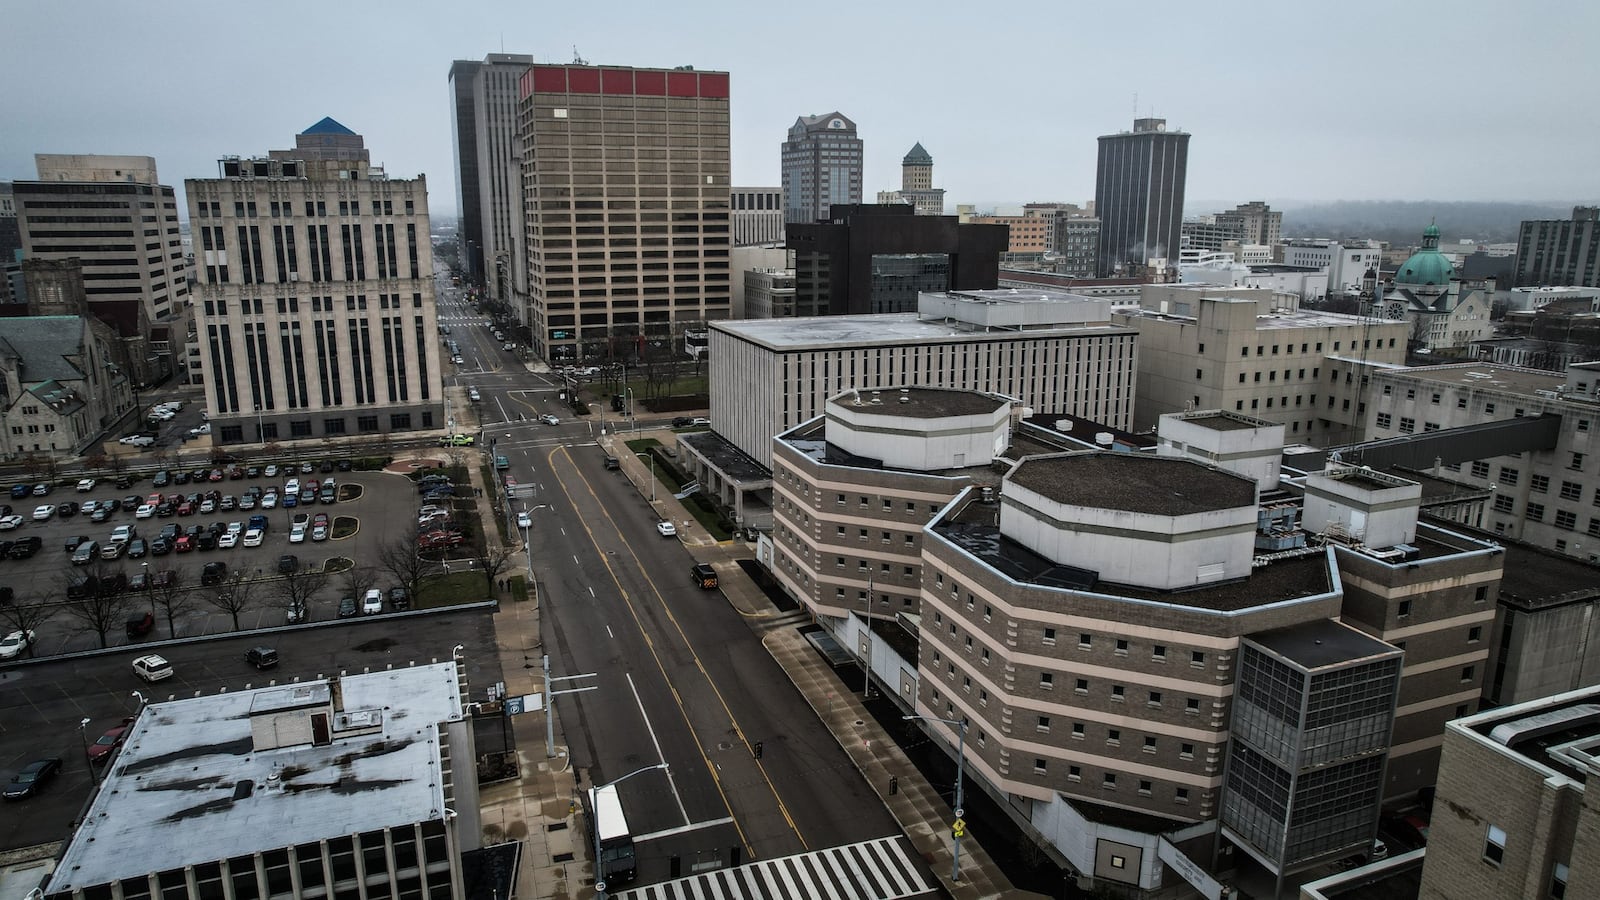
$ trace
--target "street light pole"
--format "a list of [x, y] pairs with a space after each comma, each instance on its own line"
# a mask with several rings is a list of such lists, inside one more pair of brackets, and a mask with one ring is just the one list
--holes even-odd
[[86, 733], [86, 728], [92, 719], [86, 717], [81, 719], [79, 728], [84, 757], [86, 764], [90, 771], [92, 784], [98, 787], [98, 779], [92, 759], [89, 757]]
[[871, 676], [872, 642], [873, 636], [871, 629], [871, 608], [875, 587], [874, 576], [869, 574], [868, 591], [865, 600], [865, 656], [864, 677], [863, 700], [870, 700]]
[[[901, 718], [908, 721], [917, 719], [940, 722], [958, 727], [958, 770], [955, 794], [955, 803], [954, 814], [959, 821], [964, 815], [964, 743], [969, 723], [964, 719], [956, 720], [924, 715], [909, 715]], [[953, 882], [959, 882], [960, 853], [962, 836], [964, 829], [953, 829], [954, 851], [953, 869], [951, 878]]]
[[[590, 827], [594, 834], [594, 855], [596, 900], [605, 900], [607, 887], [603, 868], [601, 840], [597, 825], [593, 820]], [[602, 788], [613, 787], [630, 778], [648, 771], [669, 769], [668, 764], [664, 762], [638, 769], [608, 783], [595, 785], [592, 789], [591, 812], [592, 819], [597, 816], [598, 793]]]
[[641, 452], [634, 452], [637, 457], [645, 457], [649, 459], [651, 470], [651, 495], [650, 499], [653, 504], [656, 502], [656, 489], [655, 460], [653, 455], [648, 454]]
[[149, 563], [147, 561], [141, 563], [144, 579], [144, 588], [149, 594], [151, 601], [151, 613], [153, 617], [156, 612], [156, 606], [155, 593], [151, 588], [149, 581]]

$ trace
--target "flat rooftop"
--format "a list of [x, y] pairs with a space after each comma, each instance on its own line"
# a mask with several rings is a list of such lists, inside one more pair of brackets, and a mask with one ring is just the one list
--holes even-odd
[[1398, 655], [1401, 651], [1342, 623], [1331, 620], [1317, 620], [1249, 635], [1250, 640], [1309, 671], [1333, 665], [1345, 665], [1356, 661]]
[[[1298, 310], [1294, 311], [1278, 311], [1256, 315], [1256, 330], [1341, 327], [1359, 327], [1363, 320], [1357, 316], [1329, 312]], [[1159, 312], [1141, 307], [1137, 309], [1120, 309], [1116, 311], [1148, 318], [1190, 322], [1197, 320], [1195, 316], [1185, 316]], [[1227, 302], [1259, 304], [1255, 298], [1208, 297], [1204, 300]], [[1198, 288], [1211, 287], [1206, 285], [1194, 285]]]
[[[801, 424], [778, 436], [778, 440], [820, 464], [860, 469], [943, 477], [966, 476], [976, 484], [998, 485], [1003, 476], [1001, 471], [988, 463], [955, 468], [921, 470], [887, 466], [882, 460], [853, 454], [827, 440], [827, 420], [819, 417]], [[1033, 451], [1059, 453], [1063, 448], [1053, 446]]]
[[677, 437], [678, 443], [691, 446], [725, 477], [736, 484], [746, 487], [758, 487], [771, 482], [772, 471], [713, 431], [683, 433]]
[[1553, 391], [1565, 384], [1564, 374], [1539, 371], [1481, 363], [1470, 363], [1457, 365], [1421, 366], [1375, 373], [1379, 378], [1394, 378], [1425, 384], [1435, 384], [1457, 388], [1462, 387], [1480, 390], [1494, 390], [1536, 396], [1535, 392], [1541, 390]]
[[1270, 427], [1277, 424], [1269, 421], [1226, 412], [1210, 412], [1212, 413], [1181, 416], [1181, 421], [1197, 425], [1220, 432], [1251, 430], [1264, 427]]
[[1164, 516], [1177, 516], [1250, 506], [1256, 503], [1256, 483], [1251, 479], [1182, 458], [1113, 453], [1086, 453], [1025, 459], [1012, 473], [1011, 481], [1062, 504]]
[[303, 745], [256, 751], [252, 739], [252, 708], [290, 708], [328, 692], [328, 682], [309, 682], [150, 704], [140, 714], [70, 842], [48, 892], [56, 893], [250, 853], [440, 818], [445, 802], [437, 723], [462, 717], [455, 664], [439, 663], [341, 677], [342, 718], [366, 725], [370, 733], [336, 737], [328, 746]]
[[[1473, 529], [1455, 522], [1426, 515], [1429, 523], [1479, 541], [1498, 543], [1506, 557], [1499, 592], [1499, 602], [1511, 604], [1522, 609], [1540, 609], [1591, 599], [1600, 595], [1600, 567], [1570, 556], [1550, 551], [1480, 529]], [[1424, 534], [1419, 525], [1419, 538]]]
[[851, 391], [833, 398], [833, 402], [844, 407], [876, 415], [926, 419], [986, 414], [1010, 405], [1010, 401], [995, 395], [966, 390], [925, 387], [907, 387]]
[[1563, 776], [1583, 789], [1590, 769], [1600, 769], [1600, 687], [1589, 687], [1475, 715], [1449, 723], [1480, 741], [1494, 747], [1525, 765]]
[[796, 318], [728, 320], [708, 322], [709, 331], [719, 330], [777, 351], [855, 347], [895, 346], [906, 343], [969, 343], [975, 340], [1029, 340], [1054, 335], [1073, 337], [1137, 333], [1134, 329], [1105, 323], [980, 332], [960, 323], [921, 318], [917, 313]]

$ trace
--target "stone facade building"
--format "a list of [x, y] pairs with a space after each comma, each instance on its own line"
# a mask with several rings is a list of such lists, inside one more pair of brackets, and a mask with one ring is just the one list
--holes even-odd
[[371, 164], [361, 136], [326, 118], [296, 137], [296, 148], [253, 159], [222, 158], [218, 178], [186, 180], [191, 221], [197, 234], [198, 312], [206, 395], [214, 441], [221, 444], [261, 443], [445, 428], [426, 180], [393, 178]]

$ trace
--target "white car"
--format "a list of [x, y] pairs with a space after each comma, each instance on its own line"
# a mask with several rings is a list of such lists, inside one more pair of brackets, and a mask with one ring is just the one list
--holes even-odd
[[136, 658], [132, 664], [135, 674], [145, 681], [151, 683], [169, 678], [173, 675], [173, 670], [171, 665], [163, 656], [152, 654]]
[[201, 502], [198, 512], [201, 514], [209, 514], [216, 511], [216, 502], [208, 497]]
[[238, 521], [228, 523], [226, 530], [227, 533], [237, 535], [243, 533], [243, 523]]
[[277, 464], [269, 464], [264, 471], [264, 477], [271, 478], [276, 477], [279, 473], [279, 468]]
[[284, 494], [294, 494], [298, 495], [300, 491], [300, 481], [296, 478], [291, 478], [285, 483], [284, 490]]
[[92, 492], [97, 482], [92, 478], [84, 478], [77, 482], [76, 488], [77, 492], [84, 493]]
[[289, 536], [289, 542], [293, 544], [302, 543], [306, 540], [307, 532], [305, 524], [301, 523], [295, 525], [292, 529]]
[[503, 350], [511, 351], [516, 349], [516, 344], [513, 342], [505, 342], [503, 346]]
[[206, 435], [211, 433], [211, 427], [209, 421], [199, 426], [189, 429], [189, 435], [196, 436]]
[[452, 356], [452, 363], [459, 365], [464, 364], [464, 360], [462, 356], [458, 355]]
[[260, 501], [260, 507], [264, 509], [270, 509], [275, 508], [278, 504], [278, 495], [275, 493], [268, 493], [263, 495]]
[[261, 547], [265, 533], [260, 529], [251, 528], [243, 533], [242, 545], [247, 548]]
[[545, 424], [550, 425], [560, 425], [560, 420], [557, 416], [550, 414], [545, 414], [540, 416], [540, 421]]
[[481, 395], [476, 387], [469, 388], [469, 401], [477, 402], [481, 401]]
[[36, 521], [47, 521], [52, 517], [55, 511], [55, 507], [47, 504], [41, 505], [35, 508], [32, 518]]
[[119, 443], [126, 445], [141, 447], [149, 447], [155, 444], [155, 439], [145, 435], [131, 435], [119, 439]]
[[524, 529], [532, 528], [532, 520], [529, 512], [524, 511], [517, 513], [517, 527]]
[[125, 543], [137, 536], [136, 528], [132, 525], [124, 524], [116, 527], [111, 533], [109, 541], [114, 544], [119, 543]]
[[23, 517], [19, 515], [9, 515], [0, 518], [0, 530], [13, 530], [21, 526], [25, 521]]
[[146, 503], [136, 508], [135, 513], [136, 519], [148, 519], [153, 517], [156, 509], [154, 505]]
[[362, 601], [361, 611], [363, 615], [380, 614], [383, 610], [383, 594], [381, 589], [373, 588], [367, 590]]
[[677, 532], [674, 523], [667, 521], [657, 522], [656, 527], [659, 534], [664, 537], [671, 537], [676, 536]]
[[0, 659], [11, 659], [18, 656], [36, 641], [36, 633], [31, 630], [25, 632], [18, 630], [6, 635], [4, 639], [0, 641]]
[[225, 532], [219, 536], [217, 545], [219, 549], [231, 549], [237, 546], [240, 541], [240, 533], [236, 532]]

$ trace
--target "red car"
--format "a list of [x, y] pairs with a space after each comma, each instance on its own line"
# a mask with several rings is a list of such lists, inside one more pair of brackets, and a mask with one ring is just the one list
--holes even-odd
[[222, 469], [214, 469], [209, 472], [208, 481], [213, 483], [223, 481], [225, 476]]
[[121, 746], [136, 717], [129, 716], [123, 719], [120, 725], [109, 730], [88, 747], [87, 755], [91, 763], [98, 765], [106, 763], [117, 748]]
[[195, 505], [187, 501], [178, 505], [176, 511], [178, 516], [187, 516], [192, 515], [195, 511]]
[[424, 533], [417, 538], [417, 545], [419, 549], [440, 549], [458, 546], [464, 542], [463, 536], [455, 532], [436, 531]]
[[183, 534], [178, 537], [174, 544], [174, 552], [183, 553], [189, 552], [195, 549], [195, 538], [187, 534]]

